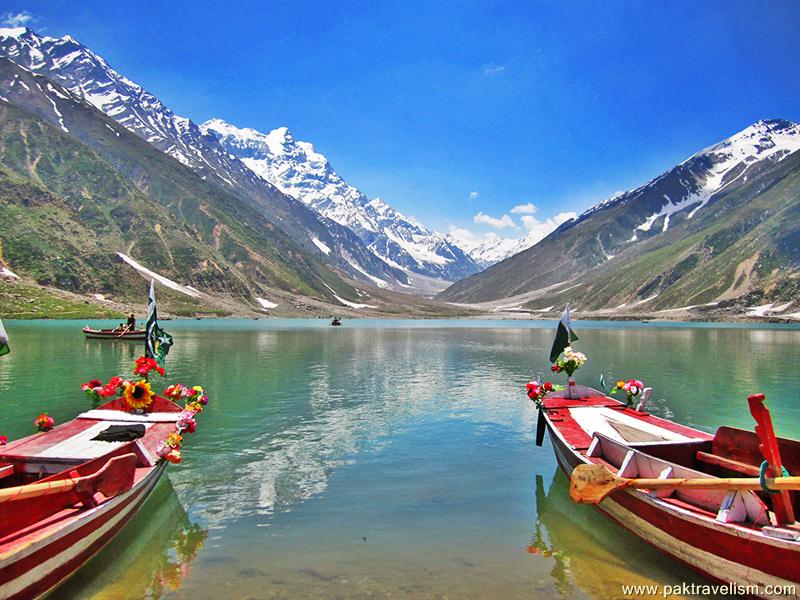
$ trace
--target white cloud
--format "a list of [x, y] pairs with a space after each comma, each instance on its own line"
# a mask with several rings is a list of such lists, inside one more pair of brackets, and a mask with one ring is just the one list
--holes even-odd
[[524, 215], [521, 219], [523, 225], [529, 233], [526, 236], [531, 245], [541, 240], [563, 223], [572, 219], [577, 218], [576, 212], [562, 212], [553, 217], [541, 221], [531, 215]]
[[510, 228], [516, 229], [517, 226], [509, 215], [505, 214], [498, 218], [492, 217], [482, 212], [480, 212], [473, 216], [473, 221], [478, 224], [484, 224], [497, 229]]
[[11, 13], [5, 13], [2, 17], [2, 25], [6, 25], [12, 27], [24, 27], [33, 19], [33, 15], [26, 11], [15, 14]]
[[471, 191], [469, 194], [469, 198], [470, 200], [475, 199], [479, 196], [478, 191]]
[[531, 202], [524, 204], [520, 204], [513, 207], [510, 212], [513, 214], [535, 214], [539, 208]]
[[465, 228], [459, 228], [454, 226], [450, 226], [449, 235], [456, 243], [462, 249], [469, 251], [481, 244], [483, 240], [482, 237]]
[[506, 67], [503, 65], [490, 64], [482, 65], [482, 69], [485, 75], [490, 76], [496, 75], [506, 70]]

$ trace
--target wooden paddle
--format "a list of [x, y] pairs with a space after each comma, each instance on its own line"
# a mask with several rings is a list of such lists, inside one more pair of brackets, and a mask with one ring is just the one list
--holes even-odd
[[29, 484], [0, 490], [0, 503], [29, 499], [37, 497], [61, 493], [73, 490], [83, 497], [90, 497], [97, 491], [102, 492], [108, 498], [122, 493], [130, 489], [133, 484], [135, 468], [139, 458], [134, 454], [130, 453], [121, 456], [110, 458], [104, 466], [94, 473], [81, 477], [74, 472], [76, 476], [65, 479]]
[[[653, 490], [678, 488], [712, 490], [759, 490], [761, 486], [758, 478], [704, 478], [688, 479], [684, 478], [662, 479], [631, 479], [619, 477], [602, 464], [581, 464], [572, 471], [570, 490], [572, 500], [579, 503], [598, 504], [610, 494], [626, 488], [647, 489]], [[779, 490], [800, 490], [800, 477], [767, 478], [766, 482], [769, 488]]]
[[[768, 473], [779, 476], [783, 471], [782, 463], [777, 438], [775, 434], [769, 409], [764, 405], [765, 397], [764, 393], [748, 396], [748, 404], [752, 415], [756, 421], [755, 431], [760, 441], [759, 449], [769, 465]], [[773, 499], [773, 506], [777, 522], [781, 525], [793, 523], [795, 519], [792, 503], [787, 491], [783, 491]]]

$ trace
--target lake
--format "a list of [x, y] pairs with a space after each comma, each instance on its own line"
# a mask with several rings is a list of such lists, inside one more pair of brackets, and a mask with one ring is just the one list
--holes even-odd
[[[599, 516], [592, 508], [570, 503], [566, 477], [558, 473], [550, 444], [534, 447], [536, 413], [525, 393], [525, 383], [538, 374], [550, 376], [548, 359], [555, 323], [542, 321], [349, 321], [334, 329], [323, 320], [181, 320], [161, 323], [175, 338], [164, 383], [154, 376], [158, 390], [175, 381], [205, 386], [211, 403], [198, 418], [198, 430], [184, 439], [184, 463], [168, 467], [168, 474], [135, 520], [96, 558], [54, 594], [55, 598], [459, 598], [619, 598], [627, 584], [703, 582], [700, 578]], [[720, 424], [752, 428], [745, 396], [764, 391], [779, 434], [800, 439], [800, 330], [796, 327], [576, 322], [577, 347], [590, 358], [576, 376], [579, 383], [596, 386], [602, 372], [607, 382], [636, 377], [654, 388], [651, 412], [711, 432]], [[86, 380], [127, 373], [142, 350], [140, 343], [83, 339], [80, 321], [7, 322], [13, 352], [0, 360], [0, 432], [13, 438], [33, 433], [33, 417], [46, 409], [60, 424], [91, 406], [78, 387]]]

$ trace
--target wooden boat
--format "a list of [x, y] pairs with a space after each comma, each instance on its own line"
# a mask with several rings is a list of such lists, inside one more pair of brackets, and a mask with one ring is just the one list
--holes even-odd
[[332, 326], [341, 326], [342, 324], [340, 319], [336, 317], [334, 317], [330, 324]]
[[121, 331], [114, 329], [93, 329], [87, 326], [82, 329], [84, 334], [87, 339], [114, 339], [137, 340], [146, 340], [146, 330], [139, 330]]
[[[652, 491], [629, 488], [612, 493], [597, 506], [603, 514], [675, 559], [715, 581], [732, 586], [740, 595], [797, 598], [800, 594], [800, 529], [795, 525], [775, 526], [775, 513], [781, 500], [761, 491], [730, 491], [675, 489]], [[722, 426], [713, 435], [648, 414], [644, 408], [635, 409], [588, 387], [571, 385], [572, 391], [554, 392], [542, 401], [536, 443], [540, 445], [546, 430], [549, 434], [559, 466], [569, 477], [576, 465], [594, 463], [604, 465], [623, 478], [698, 478], [758, 476], [762, 460], [759, 437], [751, 431]], [[792, 474], [800, 472], [800, 442], [778, 438], [778, 445], [784, 466]], [[800, 509], [800, 493], [786, 492], [794, 510]]]
[[[165, 470], [166, 461], [157, 457], [157, 448], [170, 434], [178, 431], [177, 422], [182, 408], [164, 397], [156, 396], [148, 414], [131, 414], [120, 398], [110, 401], [46, 432], [37, 434], [9, 443], [0, 449], [0, 598], [16, 599], [41, 598], [70, 576], [112, 539], [134, 515], [156, 485]], [[143, 436], [130, 441], [100, 441], [92, 439], [112, 425], [137, 426]]]

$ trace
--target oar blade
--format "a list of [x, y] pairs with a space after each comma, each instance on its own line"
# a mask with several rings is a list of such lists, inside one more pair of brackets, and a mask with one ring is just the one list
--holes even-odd
[[573, 471], [571, 476], [570, 493], [572, 500], [578, 503], [598, 504], [606, 497], [615, 490], [625, 486], [626, 481], [618, 477], [601, 464], [583, 464], [577, 466]]

